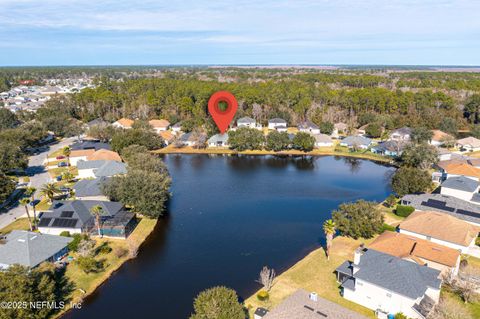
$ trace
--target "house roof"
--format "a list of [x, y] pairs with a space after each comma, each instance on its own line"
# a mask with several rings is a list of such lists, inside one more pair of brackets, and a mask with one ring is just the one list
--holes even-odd
[[325, 134], [317, 134], [313, 135], [316, 141], [316, 143], [332, 143], [332, 141], [331, 137]]
[[177, 129], [177, 128], [180, 129], [182, 128], [182, 122], [179, 122], [175, 123], [172, 127], [172, 128]]
[[50, 208], [51, 212], [43, 214], [39, 222], [39, 227], [75, 228], [81, 228], [85, 225], [93, 221], [93, 217], [91, 214], [90, 209], [94, 206], [98, 205], [102, 207], [104, 216], [114, 216], [118, 213], [124, 210], [122, 204], [118, 202], [91, 200], [75, 200], [71, 201], [54, 201]]
[[222, 134], [216, 134], [212, 136], [208, 139], [208, 143], [215, 143], [219, 142], [226, 143], [228, 142], [228, 134], [226, 133]]
[[264, 316], [263, 319], [317, 319], [321, 318], [336, 319], [366, 319], [366, 317], [341, 306], [336, 303], [327, 300], [318, 296], [316, 301], [310, 300], [308, 291], [301, 289], [299, 289], [289, 296]]
[[458, 175], [468, 176], [480, 178], [480, 169], [466, 163], [452, 163], [444, 166], [444, 170], [449, 174]]
[[96, 151], [93, 149], [81, 149], [79, 150], [71, 150], [70, 157], [70, 158], [81, 157], [87, 157], [93, 154]]
[[96, 150], [105, 149], [109, 150], [111, 149], [110, 144], [97, 141], [80, 141], [82, 142], [77, 142], [73, 143], [70, 147], [72, 151], [77, 150], [82, 150], [91, 149]]
[[[399, 233], [386, 231], [379, 236], [369, 246], [369, 248], [404, 259], [412, 259], [418, 263], [420, 258], [435, 262], [450, 267], [455, 267], [455, 266], [461, 253], [458, 250], [434, 243], [430, 241]], [[421, 262], [418, 264], [422, 265], [425, 263]]]
[[166, 127], [170, 126], [170, 122], [168, 120], [162, 119], [158, 120], [156, 119], [152, 119], [154, 120], [150, 120], [149, 123], [153, 128], [168, 128]]
[[255, 119], [248, 117], [243, 117], [237, 120], [237, 124], [247, 124], [256, 123]]
[[279, 118], [274, 118], [272, 119], [271, 119], [268, 121], [269, 125], [270, 123], [275, 124], [285, 124], [286, 126], [287, 122], [287, 121], [283, 119]]
[[363, 249], [359, 264], [355, 265], [358, 269], [353, 275], [353, 262], [347, 261], [339, 266], [336, 271], [352, 276], [383, 288], [383, 289], [397, 293], [412, 299], [416, 299], [423, 296], [428, 288], [440, 289], [441, 283], [441, 279], [439, 279], [440, 271], [419, 265], [415, 263], [372, 249]]
[[423, 235], [464, 246], [469, 246], [471, 243], [478, 235], [480, 228], [450, 215], [431, 211], [415, 211], [399, 225], [400, 229]]
[[433, 135], [431, 139], [431, 140], [441, 142], [445, 139], [448, 138], [454, 138], [451, 135], [440, 130], [432, 130]]
[[319, 127], [314, 123], [309, 120], [308, 120], [299, 124], [298, 127], [300, 129], [319, 129]]
[[87, 157], [87, 161], [101, 160], [116, 161], [121, 162], [122, 160], [120, 156], [117, 152], [112, 151], [103, 149], [101, 149], [96, 151]]
[[480, 146], [480, 140], [476, 138], [470, 136], [462, 139], [457, 140], [457, 144], [461, 145], [462, 146], [470, 146], [473, 148], [479, 148]]
[[341, 141], [341, 144], [345, 144], [349, 146], [358, 145], [363, 145], [368, 146], [371, 144], [372, 140], [368, 138], [361, 136], [348, 136]]
[[67, 246], [67, 244], [73, 240], [72, 238], [38, 233], [21, 230], [14, 230], [6, 236], [6, 244], [0, 244], [0, 264], [10, 265], [14, 264], [18, 264], [29, 267], [34, 267], [53, 256]]
[[479, 184], [479, 182], [470, 178], [463, 176], [453, 176], [455, 177], [450, 177], [445, 180], [441, 185], [442, 188], [448, 188], [463, 191], [469, 192], [473, 192], [478, 188]]
[[159, 135], [165, 140], [168, 141], [170, 141], [174, 139], [174, 135], [169, 131], [160, 131]]
[[132, 126], [134, 123], [134, 121], [130, 119], [124, 118], [122, 118], [116, 121], [116, 123], [117, 123], [124, 127], [132, 127]]
[[96, 177], [108, 176], [112, 176], [121, 174], [125, 174], [127, 172], [126, 165], [122, 162], [102, 160], [95, 160], [93, 161], [78, 161], [77, 166], [78, 170], [89, 169], [93, 169]]
[[451, 166], [449, 165], [456, 164], [468, 164], [468, 159], [463, 157], [456, 157], [448, 160], [439, 161], [436, 165], [446, 171], [447, 168]]
[[73, 189], [75, 190], [75, 196], [79, 197], [98, 196], [102, 196], [104, 195], [102, 191], [101, 190], [101, 185], [107, 181], [109, 179], [106, 177], [99, 177], [101, 178], [91, 179], [87, 179], [81, 180], [77, 182], [73, 185]]
[[399, 128], [392, 131], [391, 135], [395, 134], [400, 135], [411, 135], [412, 133], [412, 129], [408, 127], [401, 127], [403, 128]]
[[402, 152], [409, 143], [404, 141], [389, 140], [387, 141], [381, 142], [377, 145], [371, 148], [380, 151], [401, 152]]

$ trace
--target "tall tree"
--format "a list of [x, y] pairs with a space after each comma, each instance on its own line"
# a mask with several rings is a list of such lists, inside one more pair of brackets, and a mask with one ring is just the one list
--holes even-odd
[[41, 195], [47, 198], [50, 203], [53, 202], [54, 196], [61, 193], [61, 192], [57, 186], [53, 183], [46, 183], [41, 187], [40, 192]]
[[331, 219], [327, 219], [323, 224], [323, 230], [326, 237], [326, 250], [327, 260], [329, 260], [330, 255], [330, 251], [332, 244], [333, 238], [335, 234], [336, 230], [336, 226], [334, 221]]
[[91, 207], [90, 212], [95, 219], [95, 223], [98, 233], [99, 236], [102, 237], [101, 226], [101, 216], [105, 215], [102, 207], [103, 206], [97, 205]]
[[0, 108], [0, 130], [14, 128], [19, 122], [15, 114], [9, 110], [5, 108]]
[[190, 316], [190, 319], [245, 319], [246, 315], [242, 306], [238, 301], [238, 297], [235, 291], [226, 287], [221, 286], [217, 286], [201, 292], [194, 300], [194, 309], [195, 313]]
[[69, 146], [65, 146], [62, 150], [62, 154], [67, 158], [67, 162], [68, 166], [70, 166], [70, 162], [71, 148]]
[[31, 231], [35, 230], [34, 229], [31, 218], [30, 213], [28, 207], [28, 206], [31, 202], [29, 198], [23, 198], [19, 200], [19, 204], [23, 206], [24, 206], [27, 216], [29, 224], [30, 230]]
[[25, 194], [28, 196], [30, 196], [30, 200], [32, 204], [33, 212], [33, 223], [35, 228], [37, 228], [37, 217], [36, 213], [35, 196], [36, 188], [34, 187], [27, 187], [26, 190]]
[[363, 238], [367, 239], [372, 237], [376, 234], [381, 232], [384, 219], [382, 212], [378, 209], [377, 204], [378, 203], [359, 200], [357, 202], [349, 203], [344, 203], [339, 206], [339, 208], [332, 213], [332, 219], [342, 235], [354, 238], [354, 239]]

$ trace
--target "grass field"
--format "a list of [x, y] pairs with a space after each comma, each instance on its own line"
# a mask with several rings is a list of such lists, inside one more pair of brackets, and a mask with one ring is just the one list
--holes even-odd
[[28, 230], [30, 229], [29, 225], [28, 218], [18, 218], [12, 223], [5, 227], [1, 229], [0, 230], [0, 234], [5, 234], [9, 233], [13, 230]]
[[308, 291], [315, 291], [322, 297], [371, 318], [375, 318], [373, 311], [364, 307], [351, 302], [341, 297], [339, 293], [339, 285], [333, 272], [341, 263], [348, 259], [352, 260], [354, 250], [362, 243], [368, 244], [374, 239], [366, 240], [355, 240], [344, 237], [337, 237], [333, 241], [330, 260], [327, 259], [322, 248], [316, 250], [311, 253], [292, 267], [277, 277], [276, 281], [270, 292], [270, 297], [267, 302], [259, 301], [256, 296], [256, 293], [252, 296], [245, 300], [245, 305], [249, 310], [252, 319], [253, 313], [257, 307], [263, 307], [271, 309], [299, 288], [302, 288]]

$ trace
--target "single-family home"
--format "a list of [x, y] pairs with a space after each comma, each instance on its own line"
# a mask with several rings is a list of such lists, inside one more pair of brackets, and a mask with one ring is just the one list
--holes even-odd
[[287, 121], [283, 119], [279, 118], [273, 118], [268, 121], [268, 129], [272, 130], [276, 130], [280, 132], [286, 132], [287, 130]]
[[417, 237], [395, 232], [386, 231], [379, 236], [369, 245], [369, 249], [373, 249], [409, 261], [438, 270], [444, 274], [451, 273], [457, 275], [460, 263], [460, 254], [459, 250], [447, 247], [427, 240], [421, 239]]
[[95, 153], [95, 150], [93, 149], [84, 149], [80, 150], [71, 150], [69, 157], [70, 165], [75, 166], [77, 166], [77, 163], [80, 161], [86, 161], [88, 157], [94, 153]]
[[101, 177], [93, 179], [84, 179], [77, 182], [73, 185], [74, 194], [76, 199], [83, 200], [93, 200], [106, 201], [109, 199], [102, 193], [102, 186], [108, 179], [108, 177]]
[[14, 230], [5, 236], [3, 243], [0, 243], [0, 270], [9, 268], [11, 265], [18, 264], [27, 267], [33, 268], [44, 262], [54, 262], [68, 253], [67, 245], [74, 239], [72, 238], [39, 233], [22, 230]]
[[444, 179], [446, 179], [457, 176], [464, 176], [471, 179], [478, 181], [480, 177], [480, 169], [473, 166], [467, 163], [464, 163], [461, 162], [457, 163], [452, 163], [445, 165], [441, 166], [443, 167], [443, 171], [442, 171]]
[[303, 122], [298, 125], [298, 130], [301, 132], [309, 133], [313, 135], [322, 133], [320, 131], [319, 125], [318, 127], [315, 123], [314, 123], [308, 120]]
[[71, 201], [54, 201], [49, 212], [45, 212], [40, 219], [38, 226], [41, 233], [57, 235], [64, 231], [72, 233], [86, 233], [97, 236], [98, 232], [95, 223], [95, 218], [91, 212], [92, 207], [98, 206], [102, 207], [101, 225], [101, 231], [104, 236], [126, 238], [136, 226], [136, 218], [134, 214], [126, 210], [121, 203], [109, 201], [83, 200], [75, 200]]
[[87, 178], [108, 177], [118, 175], [126, 174], [127, 171], [125, 163], [115, 161], [99, 160], [93, 161], [80, 161], [77, 163], [78, 175], [79, 178]]
[[480, 199], [479, 188], [480, 185], [478, 180], [477, 180], [463, 176], [454, 176], [448, 178], [441, 183], [441, 188], [440, 193], [443, 195], [451, 196], [467, 201], [471, 201], [474, 196], [477, 200]]
[[182, 128], [182, 122], [178, 122], [172, 126], [171, 129], [173, 133], [177, 134], [181, 132]]
[[193, 134], [195, 133], [190, 132], [188, 133], [186, 133], [180, 136], [179, 141], [184, 145], [192, 147], [194, 146], [198, 146], [197, 144], [200, 142], [205, 141], [206, 143], [206, 134], [203, 133], [202, 132], [200, 136]]
[[134, 123], [134, 121], [130, 119], [124, 118], [122, 118], [113, 123], [111, 124], [115, 127], [125, 129], [131, 129]]
[[170, 123], [168, 120], [162, 119], [158, 120], [154, 119], [155, 120], [151, 120], [148, 122], [157, 133], [157, 134], [161, 132], [162, 131], [166, 131], [170, 127]]
[[427, 267], [372, 249], [360, 247], [354, 252], [354, 261], [346, 261], [336, 269], [337, 279], [341, 284], [341, 295], [346, 299], [378, 312], [391, 315], [401, 312], [409, 318], [425, 318], [431, 310], [422, 305], [428, 304], [433, 307], [439, 300], [442, 281], [440, 277], [440, 271]]
[[159, 134], [163, 139], [165, 143], [165, 145], [169, 145], [170, 144], [174, 141], [175, 137], [173, 133], [167, 130], [165, 131], [160, 131]]
[[480, 226], [480, 206], [472, 201], [465, 201], [455, 197], [432, 193], [427, 193], [425, 194], [408, 194], [402, 197], [400, 201], [401, 205], [406, 205], [414, 207], [417, 211], [433, 211], [447, 214], [474, 225]]
[[450, 215], [432, 211], [415, 211], [404, 220], [398, 227], [400, 233], [428, 240], [438, 244], [459, 250], [464, 254], [470, 254], [476, 256], [480, 256], [480, 247], [475, 245], [475, 241], [479, 234], [480, 228]]
[[333, 142], [331, 137], [325, 134], [316, 134], [312, 136], [315, 138], [315, 147], [329, 147], [333, 146]]
[[408, 127], [401, 127], [403, 128], [399, 128], [392, 131], [389, 138], [390, 140], [403, 141], [410, 141], [412, 133], [412, 129]]
[[372, 144], [372, 140], [368, 138], [361, 136], [349, 136], [340, 141], [340, 145], [343, 146], [350, 148], [353, 148], [366, 149]]
[[98, 119], [95, 119], [86, 123], [86, 126], [87, 128], [91, 128], [97, 126], [106, 126], [110, 125], [110, 123], [100, 118], [96, 118]]
[[382, 142], [381, 142], [371, 148], [371, 152], [373, 153], [382, 155], [387, 156], [396, 157], [401, 156], [402, 153], [405, 148], [409, 143], [409, 142], [394, 140], [390, 140]]
[[243, 117], [237, 120], [237, 127], [242, 127], [257, 128], [256, 122], [255, 119], [248, 117]]
[[255, 319], [320, 319], [324, 318], [331, 319], [366, 319], [366, 317], [323, 298], [319, 297], [317, 293], [313, 292], [310, 293], [303, 289], [298, 289], [270, 311], [263, 308], [257, 308], [262, 310], [255, 312]]
[[100, 149], [100, 150], [95, 151], [91, 154], [87, 156], [87, 161], [92, 161], [101, 160], [114, 161], [120, 162], [123, 160], [122, 159], [118, 153], [116, 152], [104, 149]]
[[454, 139], [453, 136], [440, 130], [433, 130], [432, 132], [433, 134], [431, 140], [428, 142], [432, 145], [436, 146], [440, 146], [444, 144], [446, 140], [452, 140]]
[[332, 136], [338, 137], [341, 134], [346, 134], [348, 131], [348, 126], [347, 124], [342, 122], [339, 122], [334, 124], [334, 130], [332, 134]]
[[102, 149], [111, 150], [111, 148], [110, 144], [98, 141], [99, 140], [80, 140], [82, 141], [77, 141], [70, 145], [70, 148], [72, 151], [77, 150], [87, 150], [89, 149], [98, 150]]
[[480, 140], [476, 138], [472, 137], [468, 137], [461, 139], [457, 140], [456, 145], [456, 147], [460, 149], [462, 151], [466, 151], [470, 152], [479, 151], [480, 149]]
[[224, 134], [216, 134], [212, 136], [208, 139], [208, 146], [211, 147], [227, 147], [228, 145], [228, 134], [226, 133], [222, 133]]

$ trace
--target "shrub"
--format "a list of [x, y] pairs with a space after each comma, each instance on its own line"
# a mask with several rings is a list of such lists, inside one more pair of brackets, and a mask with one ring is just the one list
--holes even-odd
[[340, 204], [337, 210], [333, 211], [332, 218], [336, 225], [338, 230], [342, 235], [356, 239], [361, 238], [372, 238], [374, 235], [382, 232], [382, 226], [384, 222], [383, 213], [378, 209], [377, 204], [378, 203], [359, 200], [357, 202]]
[[397, 199], [395, 195], [393, 194], [391, 194], [386, 198], [385, 203], [389, 206], [387, 207], [391, 207], [395, 205], [397, 201]]
[[264, 290], [260, 290], [257, 294], [257, 299], [261, 301], [264, 301], [269, 299], [269, 295], [268, 291]]
[[128, 250], [122, 247], [116, 246], [113, 250], [114, 255], [118, 258], [122, 258], [123, 257], [128, 253]]
[[215, 318], [222, 319], [226, 318], [231, 319], [245, 319], [245, 313], [241, 304], [239, 303], [237, 294], [234, 290], [221, 286], [219, 287], [213, 287], [202, 292], [194, 299], [194, 311], [195, 313], [190, 316], [190, 319], [196, 319]]
[[384, 223], [382, 226], [382, 232], [389, 231], [395, 232], [396, 231], [396, 227], [392, 226], [388, 224]]
[[80, 243], [85, 237], [84, 235], [80, 234], [74, 234], [73, 236], [73, 240], [68, 244], [68, 248], [70, 251], [74, 251], [74, 252], [78, 251], [78, 248]]
[[398, 313], [396, 313], [394, 318], [397, 319], [408, 319], [407, 316], [400, 312]]
[[70, 237], [70, 232], [68, 231], [63, 231], [58, 235], [65, 237]]
[[415, 211], [415, 208], [411, 206], [399, 205], [397, 205], [395, 212], [396, 215], [402, 217], [408, 217], [411, 213]]
[[105, 242], [97, 248], [95, 253], [98, 254], [107, 254], [111, 252], [112, 250], [112, 248], [107, 244], [109, 243]]
[[91, 273], [95, 273], [99, 272], [103, 270], [104, 266], [102, 261], [98, 261], [92, 257], [85, 257], [81, 256], [77, 258], [76, 262], [81, 270], [83, 270], [86, 274]]

